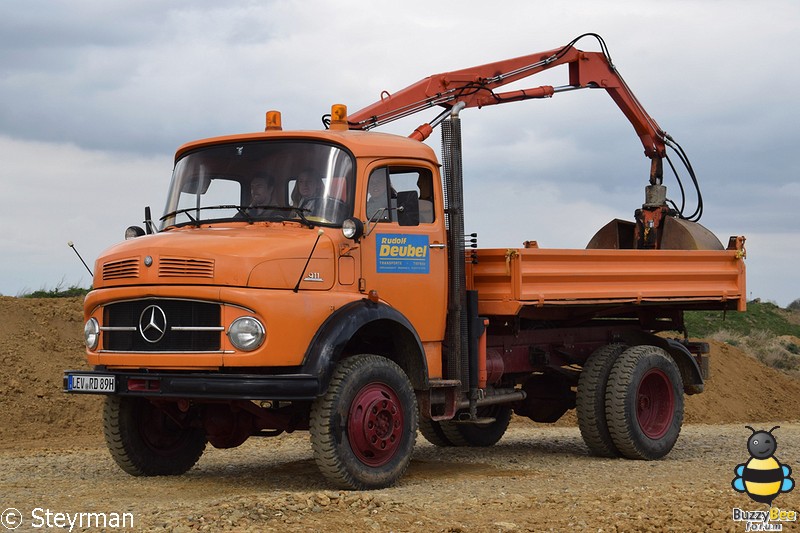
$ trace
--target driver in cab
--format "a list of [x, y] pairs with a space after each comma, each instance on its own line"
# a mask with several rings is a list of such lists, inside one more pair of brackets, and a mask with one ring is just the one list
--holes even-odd
[[284, 214], [281, 210], [274, 208], [278, 207], [274, 199], [274, 185], [271, 177], [264, 175], [260, 175], [253, 178], [250, 184], [250, 196], [251, 200], [245, 211], [249, 217], [260, 218], [279, 216], [283, 218]]
[[300, 172], [297, 178], [296, 186], [292, 192], [292, 205], [301, 209], [307, 210], [312, 213], [322, 208], [322, 204], [324, 191], [324, 186], [322, 178], [314, 174], [309, 168]]

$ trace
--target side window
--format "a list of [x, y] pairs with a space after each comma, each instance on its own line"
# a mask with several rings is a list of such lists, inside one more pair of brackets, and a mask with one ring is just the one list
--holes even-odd
[[367, 219], [377, 221], [397, 221], [397, 192], [416, 192], [419, 199], [419, 207], [420, 223], [425, 224], [434, 222], [434, 199], [432, 174], [428, 169], [398, 166], [377, 169], [371, 173], [368, 184], [367, 205]]

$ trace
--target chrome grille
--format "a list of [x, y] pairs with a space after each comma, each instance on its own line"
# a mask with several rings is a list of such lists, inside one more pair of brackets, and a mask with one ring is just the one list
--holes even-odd
[[104, 281], [105, 280], [136, 278], [139, 276], [139, 262], [138, 258], [128, 258], [104, 263], [102, 269]]
[[159, 261], [159, 277], [183, 277], [214, 278], [214, 261], [201, 259], [189, 258], [167, 257], [162, 257]]
[[157, 299], [144, 299], [110, 304], [105, 307], [101, 330], [104, 337], [103, 348], [108, 351], [143, 352], [216, 352], [220, 350], [223, 328], [221, 324], [221, 308], [219, 304], [189, 300]]

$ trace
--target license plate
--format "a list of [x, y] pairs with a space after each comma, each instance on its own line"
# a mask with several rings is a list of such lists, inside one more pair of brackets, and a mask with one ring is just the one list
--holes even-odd
[[115, 376], [83, 375], [69, 375], [68, 384], [68, 390], [72, 391], [89, 392], [96, 392], [107, 393], [115, 391]]

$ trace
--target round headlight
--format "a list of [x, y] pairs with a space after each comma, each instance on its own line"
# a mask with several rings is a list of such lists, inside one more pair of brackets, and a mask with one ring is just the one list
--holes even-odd
[[86, 323], [84, 328], [84, 332], [85, 344], [89, 350], [93, 350], [97, 347], [100, 333], [100, 329], [99, 324], [95, 318], [90, 318]]
[[342, 232], [346, 239], [350, 239], [357, 240], [362, 236], [363, 232], [363, 223], [359, 219], [353, 218], [349, 218], [344, 220], [342, 224]]
[[238, 349], [244, 351], [251, 351], [261, 346], [265, 338], [265, 328], [256, 318], [250, 317], [240, 317], [233, 321], [228, 330], [228, 336], [233, 346]]

